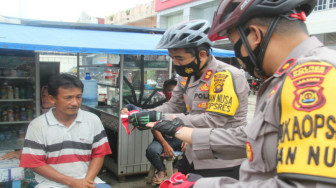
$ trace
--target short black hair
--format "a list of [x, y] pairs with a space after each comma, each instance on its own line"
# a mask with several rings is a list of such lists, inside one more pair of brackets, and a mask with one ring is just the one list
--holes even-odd
[[177, 84], [177, 80], [173, 79], [169, 79], [165, 81], [164, 80], [163, 89], [163, 90], [167, 90], [168, 86], [172, 85], [176, 86]]
[[49, 95], [51, 95], [56, 98], [58, 94], [58, 90], [60, 87], [63, 88], [68, 89], [66, 88], [71, 88], [75, 87], [76, 88], [80, 88], [83, 93], [84, 84], [83, 86], [83, 84], [77, 77], [69, 74], [63, 73], [54, 76], [50, 78], [48, 85], [48, 91]]
[[184, 48], [186, 53], [190, 53], [194, 58], [196, 54], [195, 53], [195, 48], [196, 48], [197, 52], [199, 52], [203, 50], [206, 52], [207, 56], [211, 55], [210, 54], [211, 47], [207, 44], [202, 44], [196, 47], [192, 47], [188, 48]]
[[[308, 34], [307, 26], [306, 25], [303, 21], [299, 20], [290, 20], [285, 18], [281, 18], [279, 22], [274, 31], [274, 33], [281, 35], [287, 35], [301, 31], [307, 34]], [[242, 26], [244, 30], [249, 27], [249, 25], [255, 24], [260, 25], [265, 27], [269, 27], [270, 24], [274, 17], [256, 17], [254, 18], [253, 18], [248, 21]]]
[[205, 51], [208, 57], [209, 57], [211, 48], [209, 45], [204, 43], [205, 44], [202, 44], [198, 46], [194, 47], [182, 48], [169, 48], [175, 51], [176, 50], [180, 49], [184, 49], [186, 53], [188, 53], [192, 55], [192, 57], [195, 57], [196, 53], [195, 55], [195, 50], [196, 48], [197, 52], [199, 52], [203, 50]]

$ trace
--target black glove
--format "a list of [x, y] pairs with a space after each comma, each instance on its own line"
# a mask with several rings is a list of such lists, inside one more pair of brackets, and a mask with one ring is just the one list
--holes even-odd
[[150, 122], [154, 122], [158, 121], [162, 119], [162, 114], [161, 112], [151, 111], [143, 111], [141, 112], [133, 113], [129, 115], [129, 122], [133, 124], [133, 126], [137, 127], [140, 130], [145, 130], [150, 128], [146, 127], [146, 125]]
[[175, 133], [184, 126], [184, 125], [183, 121], [179, 118], [175, 118], [173, 121], [165, 120], [162, 121], [156, 124], [153, 128], [153, 129], [157, 130], [162, 133], [171, 136], [175, 136]]
[[129, 104], [125, 105], [125, 109], [126, 108], [129, 110], [127, 111], [138, 110], [139, 112], [142, 111], [143, 111], [143, 109], [132, 104]]

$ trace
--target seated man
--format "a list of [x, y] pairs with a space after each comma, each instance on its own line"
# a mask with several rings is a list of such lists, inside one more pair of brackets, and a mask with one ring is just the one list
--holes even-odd
[[[165, 175], [165, 167], [160, 157], [160, 154], [168, 155], [169, 156], [173, 156], [174, 154], [174, 150], [176, 150], [181, 151], [181, 147], [182, 141], [176, 138], [163, 134], [156, 130], [152, 130], [153, 136], [154, 136], [154, 140], [149, 145], [147, 148], [146, 153], [146, 157], [157, 170], [157, 174], [155, 176], [152, 183], [159, 184], [163, 181], [164, 181]], [[171, 94], [173, 90], [177, 84], [177, 81], [174, 79], [169, 79], [164, 82], [163, 89], [163, 93], [164, 93], [166, 97], [166, 101], [167, 101], [171, 98]]]
[[83, 84], [77, 77], [66, 74], [60, 74], [50, 81], [48, 85], [49, 98], [55, 106], [49, 111], [31, 121], [26, 134], [24, 147], [22, 153], [20, 167], [30, 168], [37, 173], [36, 180], [39, 184], [35, 187], [88, 187], [93, 188], [104, 182], [96, 177], [102, 166], [105, 155], [111, 154], [111, 152], [102, 123], [98, 117], [92, 113], [80, 110], [82, 91], [83, 93]]

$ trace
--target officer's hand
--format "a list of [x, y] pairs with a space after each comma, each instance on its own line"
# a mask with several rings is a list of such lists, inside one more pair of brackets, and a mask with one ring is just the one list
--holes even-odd
[[[157, 130], [164, 134], [171, 136], [175, 136], [175, 133], [184, 126], [184, 125], [183, 121], [179, 118], [176, 118], [172, 121], [166, 120], [159, 122], [158, 123], [154, 125], [153, 129]], [[150, 127], [150, 125], [147, 126]]]
[[130, 123], [131, 123], [140, 130], [145, 130], [150, 128], [145, 125], [148, 124], [150, 122], [154, 122], [158, 121], [162, 119], [162, 114], [161, 112], [151, 111], [141, 111], [143, 112], [139, 112], [130, 114], [128, 118]]

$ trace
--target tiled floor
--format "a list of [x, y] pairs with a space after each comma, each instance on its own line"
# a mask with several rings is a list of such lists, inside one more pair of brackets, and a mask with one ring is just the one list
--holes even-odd
[[[111, 185], [112, 187], [113, 188], [145, 188], [147, 187], [145, 182], [144, 180], [147, 175], [147, 174], [134, 175], [130, 176], [126, 176], [125, 181], [119, 181], [119, 179], [110, 172], [108, 171], [104, 171], [99, 174], [99, 177], [107, 183]], [[248, 122], [251, 122], [254, 112], [256, 100], [256, 95], [254, 95], [251, 93], [250, 97], [249, 95], [248, 108], [248, 113], [247, 118]]]

